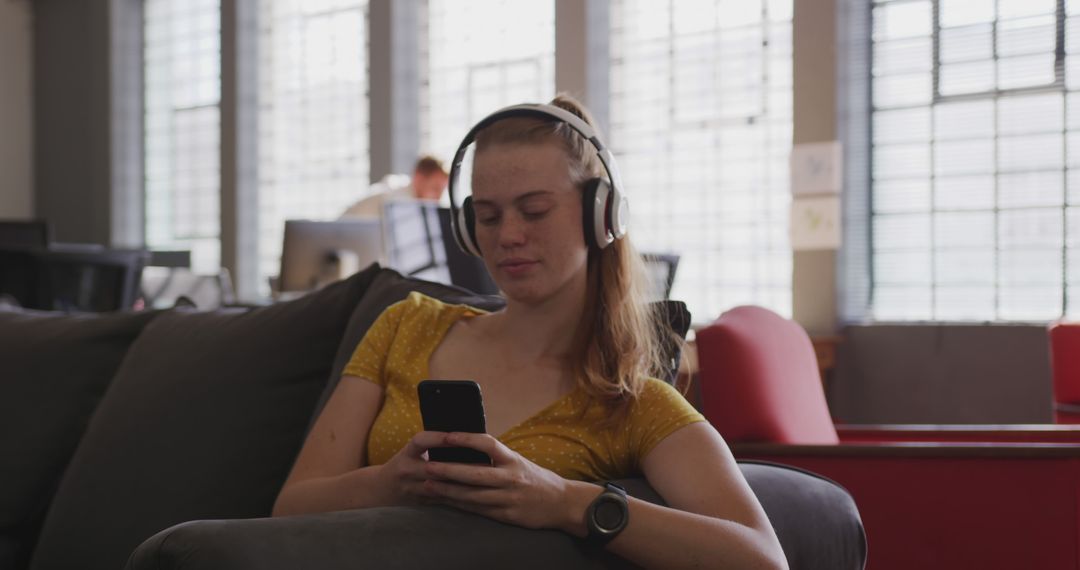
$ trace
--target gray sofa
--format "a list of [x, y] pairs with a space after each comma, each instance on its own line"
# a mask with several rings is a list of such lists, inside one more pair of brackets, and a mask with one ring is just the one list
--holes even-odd
[[[315, 414], [327, 397], [355, 345], [382, 309], [416, 289], [445, 300], [494, 309], [502, 300], [414, 279], [374, 266], [343, 281], [295, 301], [264, 307], [201, 312], [180, 310], [94, 315], [66, 315], [0, 308], [0, 534], [0, 569], [46, 569], [271, 568], [475, 568], [479, 567], [592, 568], [625, 566], [617, 557], [587, 549], [563, 533], [524, 530], [445, 508], [385, 508], [276, 519], [266, 518]], [[768, 513], [793, 568], [863, 568], [866, 555], [865, 537], [855, 504], [841, 487], [811, 474], [779, 466], [743, 463], [742, 470]], [[659, 501], [642, 480], [627, 481], [633, 495]]]

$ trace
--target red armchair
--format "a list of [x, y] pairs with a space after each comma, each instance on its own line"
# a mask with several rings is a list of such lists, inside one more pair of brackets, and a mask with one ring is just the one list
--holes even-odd
[[1049, 333], [1054, 401], [1055, 422], [1061, 424], [1080, 424], [1080, 322], [1059, 322], [1050, 326]]
[[759, 307], [738, 307], [697, 333], [703, 412], [729, 442], [737, 458], [766, 460], [798, 466], [833, 479], [851, 491], [863, 519], [868, 539], [868, 568], [873, 570], [909, 568], [1080, 568], [1080, 426], [832, 426], [810, 342], [799, 325]]
[[[810, 339], [799, 325], [761, 307], [741, 306], [724, 313], [713, 325], [696, 332], [699, 365], [702, 371], [702, 396], [703, 412], [723, 435], [733, 441], [762, 441], [796, 444], [837, 444], [839, 440], [830, 417]], [[766, 379], [771, 381], [743, 381], [747, 379]]]

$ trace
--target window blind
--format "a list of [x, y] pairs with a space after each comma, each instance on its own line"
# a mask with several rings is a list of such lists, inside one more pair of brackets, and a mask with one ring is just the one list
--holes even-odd
[[217, 272], [220, 262], [220, 241], [219, 200], [220, 5], [218, 0], [197, 0], [190, 2], [173, 2], [166, 0], [146, 0], [144, 9], [145, 195], [145, 225], [147, 246], [157, 249], [190, 249], [193, 270], [199, 272]]
[[554, 96], [554, 4], [552, 0], [521, 2], [510, 0], [429, 0], [426, 21], [427, 28], [426, 41], [421, 51], [424, 94], [421, 100], [421, 144], [425, 152], [433, 153], [448, 164], [461, 139], [473, 124], [488, 114], [504, 106], [526, 102], [546, 102]]
[[788, 165], [792, 131], [791, 0], [699, 0], [687, 1], [615, 0], [611, 13], [611, 146], [618, 159], [632, 204], [634, 241], [640, 250], [678, 253], [682, 257], [671, 297], [686, 301], [697, 322], [710, 321], [727, 308], [751, 302], [791, 316], [791, 252], [788, 235], [789, 182]]
[[[335, 219], [353, 202], [365, 195], [369, 186], [367, 28], [367, 0], [261, 0], [259, 10], [259, 93], [258, 136], [259, 158], [259, 277], [275, 276], [279, 270], [285, 219]], [[267, 290], [266, 279], [260, 279], [264, 294]]]
[[871, 228], [871, 316], [876, 320], [1043, 321], [1080, 312], [1080, 147], [1080, 2], [1056, 0], [888, 0], [872, 4]]

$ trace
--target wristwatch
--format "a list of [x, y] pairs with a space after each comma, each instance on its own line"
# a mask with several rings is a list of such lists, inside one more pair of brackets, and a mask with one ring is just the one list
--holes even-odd
[[602, 546], [608, 543], [626, 527], [629, 517], [627, 497], [625, 489], [611, 481], [603, 484], [604, 490], [587, 508], [585, 515], [588, 534], [586, 538], [587, 543], [594, 546]]

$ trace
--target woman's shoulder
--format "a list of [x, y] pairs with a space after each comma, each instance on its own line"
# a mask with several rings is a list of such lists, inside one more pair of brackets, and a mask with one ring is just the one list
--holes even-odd
[[681, 393], [673, 386], [667, 382], [653, 377], [649, 377], [644, 380], [639, 394], [638, 399], [642, 401], [661, 400], [667, 400], [673, 398], [684, 399]]
[[650, 417], [658, 413], [680, 415], [698, 413], [680, 391], [670, 384], [662, 380], [650, 377], [645, 380], [637, 396], [631, 405], [631, 409], [635, 412], [630, 416], [645, 417]]
[[648, 378], [631, 407], [626, 431], [638, 459], [644, 458], [661, 441], [676, 430], [687, 425], [706, 420], [703, 416], [692, 406], [674, 386], [655, 378]]
[[429, 326], [433, 323], [448, 318], [454, 320], [465, 313], [483, 314], [487, 311], [467, 305], [448, 303], [417, 291], [411, 291], [406, 298], [391, 305], [385, 309], [384, 316], [400, 324], [408, 324], [414, 326]]
[[407, 312], [418, 312], [434, 314], [439, 314], [453, 311], [454, 312], [467, 311], [479, 314], [486, 313], [487, 311], [470, 305], [449, 303], [423, 293], [418, 291], [411, 291], [406, 298], [390, 307], [400, 306], [400, 310]]

